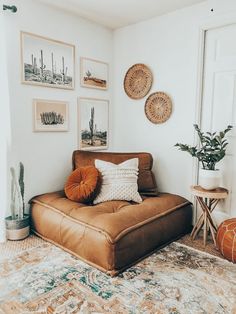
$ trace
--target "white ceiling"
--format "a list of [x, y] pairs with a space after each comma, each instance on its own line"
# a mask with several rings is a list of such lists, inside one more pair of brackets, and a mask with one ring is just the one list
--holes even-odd
[[156, 16], [165, 14], [172, 11], [199, 3], [206, 0], [39, 0], [39, 1], [51, 6], [77, 15], [113, 29], [121, 27], [151, 18]]

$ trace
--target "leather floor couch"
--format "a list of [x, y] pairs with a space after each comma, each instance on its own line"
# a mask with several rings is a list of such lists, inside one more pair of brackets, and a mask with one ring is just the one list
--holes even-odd
[[69, 252], [91, 265], [112, 276], [116, 275], [138, 261], [149, 255], [157, 249], [177, 239], [190, 231], [192, 227], [192, 207], [190, 202], [180, 196], [167, 193], [157, 193], [155, 179], [151, 170], [153, 161], [151, 155], [147, 153], [111, 153], [80, 151], [74, 151], [73, 156], [73, 169], [81, 166], [94, 165], [94, 159], [100, 159], [118, 164], [128, 159], [139, 157], [139, 176], [138, 181], [139, 191], [143, 199], [141, 204], [124, 201], [110, 201], [94, 205], [77, 203], [67, 199], [63, 191], [45, 194], [34, 197], [31, 201], [31, 221], [32, 229], [37, 235]]

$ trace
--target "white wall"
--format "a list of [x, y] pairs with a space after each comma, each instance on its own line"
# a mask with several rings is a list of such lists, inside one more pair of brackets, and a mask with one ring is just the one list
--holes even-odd
[[[210, 1], [163, 16], [117, 30], [114, 32], [75, 16], [47, 7], [32, 0], [11, 0], [7, 2], [16, 4], [19, 12], [15, 14], [5, 12], [5, 21], [8, 56], [8, 66], [10, 86], [10, 104], [12, 131], [12, 142], [10, 163], [17, 165], [20, 160], [24, 163], [26, 172], [26, 201], [34, 195], [62, 188], [66, 177], [71, 169], [71, 152], [77, 148], [77, 97], [113, 98], [110, 108], [111, 116], [111, 139], [110, 148], [115, 151], [148, 151], [152, 153], [155, 161], [154, 169], [157, 179], [159, 190], [177, 193], [190, 198], [189, 186], [192, 182], [192, 160], [190, 156], [176, 150], [173, 146], [176, 142], [193, 143], [193, 125], [195, 118], [196, 88], [197, 82], [198, 38], [199, 25], [212, 17], [236, 10], [236, 4], [234, 0], [218, 1]], [[30, 32], [74, 44], [76, 48], [76, 87], [73, 91], [31, 86], [21, 84], [20, 69], [20, 30]], [[146, 118], [144, 112], [145, 99], [136, 101], [128, 98], [123, 89], [123, 78], [128, 68], [133, 64], [138, 62], [142, 62], [150, 66], [153, 72], [154, 80], [151, 92], [158, 91], [165, 91], [170, 95], [173, 101], [173, 112], [171, 118], [162, 125], [151, 124]], [[33, 133], [32, 128], [32, 98], [66, 100], [70, 102], [69, 110], [70, 126], [69, 132], [61, 133]], [[112, 85], [107, 92], [93, 89], [81, 88], [79, 84], [79, 56], [95, 58], [109, 63]], [[213, 6], [214, 12], [209, 11]], [[112, 72], [112, 63], [114, 67]]]
[[[34, 195], [63, 188], [64, 182], [71, 169], [71, 157], [72, 153], [77, 147], [77, 97], [88, 97], [105, 98], [110, 99], [111, 92], [111, 88], [107, 91], [103, 91], [85, 88], [80, 87], [79, 78], [79, 58], [82, 56], [96, 59], [107, 62], [111, 65], [112, 61], [112, 31], [88, 21], [50, 8], [31, 0], [17, 0], [15, 1], [7, 1], [18, 6], [18, 11], [16, 14], [6, 13], [5, 18], [8, 58], [8, 63], [10, 87], [10, 103], [12, 130], [12, 146], [10, 162], [18, 166], [18, 162], [23, 161], [25, 168], [26, 202]], [[20, 67], [21, 62], [20, 55], [20, 31], [27, 31], [54, 39], [70, 43], [76, 45], [75, 67], [76, 73], [76, 79], [75, 90], [71, 91], [53, 88], [39, 87], [21, 84]], [[69, 132], [33, 133], [32, 105], [32, 98], [60, 100], [65, 100], [69, 101]]]
[[[10, 122], [9, 101], [8, 78], [8, 71], [6, 61], [5, 30], [4, 17], [1, 11], [0, 13], [0, 63], [1, 67], [0, 76], [1, 96], [0, 107], [1, 127], [0, 136], [0, 242], [3, 242], [5, 239], [5, 230], [4, 226], [5, 224], [4, 220], [7, 210], [8, 204], [7, 197], [8, 193], [7, 189], [8, 183], [8, 167], [9, 169], [8, 160], [8, 153], [10, 145]], [[2, 8], [2, 1], [0, 1], [0, 5]]]
[[[192, 144], [194, 139], [193, 132], [193, 125], [195, 119], [199, 39], [199, 26], [217, 17], [231, 13], [236, 7], [236, 2], [231, 0], [219, 1], [209, 1], [140, 23], [119, 29], [114, 32], [113, 52], [114, 69], [113, 84], [114, 88], [113, 101], [113, 146], [118, 151], [147, 151], [152, 153], [154, 158], [154, 171], [156, 175], [159, 190], [180, 194], [190, 199], [190, 191], [189, 187], [192, 183], [192, 158], [184, 152], [180, 152], [174, 147], [175, 143], [179, 142]], [[141, 100], [131, 100], [125, 93], [123, 87], [123, 79], [128, 68], [135, 63], [144, 63], [150, 67], [154, 76], [153, 86], [150, 93], [158, 91], [165, 91], [173, 100], [173, 112], [171, 117], [166, 123], [159, 125], [154, 125], [145, 117], [144, 108], [146, 97]], [[210, 12], [212, 7], [215, 12]]]

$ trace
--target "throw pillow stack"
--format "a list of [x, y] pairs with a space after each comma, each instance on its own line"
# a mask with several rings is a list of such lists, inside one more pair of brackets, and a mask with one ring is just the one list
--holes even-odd
[[[107, 201], [116, 200], [121, 200], [132, 201], [137, 203], [141, 203], [142, 199], [138, 192], [138, 186], [137, 182], [138, 176], [138, 158], [134, 158], [123, 162], [123, 163], [117, 165], [110, 162], [106, 162], [101, 160], [95, 160], [95, 167], [89, 166], [90, 174], [86, 176], [81, 176], [81, 171], [89, 167], [82, 167], [75, 170], [68, 179], [65, 186], [65, 190], [66, 196], [74, 201], [83, 202], [91, 202], [93, 197], [93, 203], [96, 204]], [[86, 199], [84, 191], [88, 191], [88, 195]], [[79, 176], [75, 179], [77, 170]], [[73, 177], [73, 184], [71, 184], [71, 177]], [[72, 187], [73, 193], [70, 191]], [[81, 190], [83, 194], [81, 198]]]

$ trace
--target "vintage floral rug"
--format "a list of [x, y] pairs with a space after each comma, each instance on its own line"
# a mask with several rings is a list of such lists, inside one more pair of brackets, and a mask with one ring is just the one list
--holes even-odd
[[10, 258], [0, 259], [0, 313], [15, 314], [45, 313], [52, 314], [92, 313], [143, 314], [147, 313], [158, 314], [236, 314], [236, 265], [210, 255], [191, 249], [186, 246], [176, 243], [169, 245], [116, 277], [112, 278], [93, 268], [53, 245], [43, 241], [39, 246], [28, 249]]

